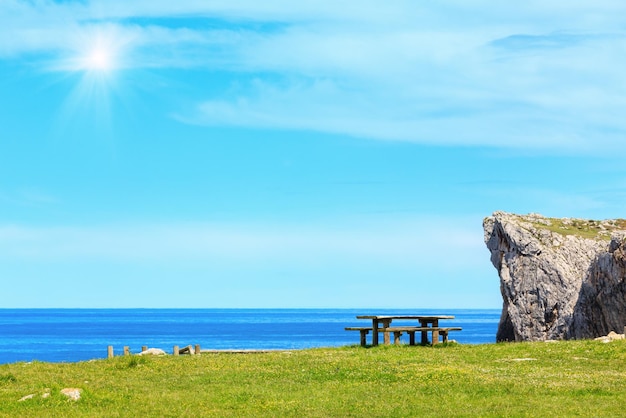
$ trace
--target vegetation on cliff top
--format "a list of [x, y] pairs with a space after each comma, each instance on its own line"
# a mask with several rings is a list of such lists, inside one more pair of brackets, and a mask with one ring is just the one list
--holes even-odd
[[[59, 364], [34, 362], [0, 365], [0, 416], [39, 417], [160, 416], [164, 417], [203, 416], [299, 416], [543, 416], [621, 416], [626, 399], [623, 383], [626, 378], [626, 340], [605, 344], [595, 341], [565, 341], [553, 343], [531, 343], [437, 346], [433, 347], [381, 346], [375, 348], [347, 347], [253, 354], [205, 354], [193, 356], [147, 358], [133, 356], [87, 362]], [[82, 389], [79, 401], [70, 401], [59, 392], [66, 387]], [[23, 396], [33, 394], [32, 398], [20, 401]]]
[[590, 239], [595, 239], [610, 240], [611, 234], [617, 231], [622, 231], [626, 232], [626, 219], [598, 220], [590, 220], [571, 218], [549, 218], [538, 215], [528, 215], [526, 216], [519, 216], [522, 220], [528, 221], [537, 229], [545, 229], [563, 235], [572, 235]]

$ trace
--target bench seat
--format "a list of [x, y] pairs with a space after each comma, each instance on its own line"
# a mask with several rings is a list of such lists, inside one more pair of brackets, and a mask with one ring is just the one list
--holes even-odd
[[394, 338], [394, 344], [399, 345], [400, 341], [401, 335], [406, 332], [409, 336], [409, 345], [415, 345], [415, 332], [431, 332], [439, 328], [426, 327], [416, 326], [393, 326], [391, 327], [384, 328], [384, 332], [393, 332]]
[[447, 343], [448, 341], [448, 332], [453, 331], [460, 331], [463, 329], [460, 327], [443, 327], [445, 328], [440, 328], [439, 332], [442, 336], [443, 340], [443, 343]]
[[[400, 338], [403, 332], [409, 334], [409, 345], [415, 345], [415, 333], [420, 332], [424, 333], [431, 332], [433, 333], [433, 344], [437, 344], [439, 335], [441, 335], [444, 343], [448, 343], [448, 333], [451, 331], [460, 331], [463, 329], [459, 327], [431, 327], [409, 326], [394, 326], [380, 329], [379, 330], [383, 332], [393, 332], [394, 336], [394, 344], [400, 344]], [[423, 342], [425, 342], [425, 337], [424, 335]]]
[[366, 336], [369, 332], [373, 330], [373, 328], [371, 327], [346, 327], [345, 330], [348, 331], [359, 331], [360, 333], [360, 342], [361, 346], [366, 346]]
[[[460, 331], [463, 329], [459, 327], [432, 327], [410, 326], [391, 326], [393, 327], [378, 328], [378, 332], [382, 332], [386, 334], [393, 333], [394, 335], [394, 344], [400, 344], [400, 339], [403, 332], [409, 334], [409, 345], [415, 345], [415, 333], [420, 332], [424, 333], [431, 332], [434, 334], [433, 339], [433, 344], [438, 344], [438, 336], [441, 335], [444, 343], [448, 343], [448, 333], [451, 331]], [[374, 330], [372, 327], [346, 327], [345, 330], [350, 331], [360, 331], [360, 342], [362, 346], [366, 346], [366, 337], [369, 332]], [[388, 344], [388, 339], [386, 336], [386, 340]]]

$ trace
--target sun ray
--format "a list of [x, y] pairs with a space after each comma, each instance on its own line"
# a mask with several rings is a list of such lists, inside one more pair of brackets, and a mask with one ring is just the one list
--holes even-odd
[[121, 86], [123, 62], [122, 58], [128, 54], [129, 40], [118, 28], [112, 25], [98, 28], [90, 27], [78, 28], [76, 33], [67, 47], [64, 57], [60, 57], [47, 68], [53, 71], [62, 74], [70, 87], [64, 101], [59, 110], [57, 131], [60, 137], [65, 132], [79, 126], [89, 126], [101, 137], [112, 138], [113, 126], [113, 104], [124, 93]]
[[123, 57], [128, 51], [130, 39], [128, 35], [115, 26], [108, 26], [96, 28], [82, 28], [78, 29], [71, 43], [69, 43], [65, 54], [53, 63], [50, 68], [53, 71], [67, 72], [106, 73], [112, 73], [123, 68]]

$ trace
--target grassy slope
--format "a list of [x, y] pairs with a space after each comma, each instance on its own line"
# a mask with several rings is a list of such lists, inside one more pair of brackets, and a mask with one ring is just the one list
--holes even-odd
[[[150, 358], [126, 357], [71, 364], [21, 363], [0, 366], [0, 416], [38, 417], [45, 416], [194, 416], [462, 416], [621, 416], [626, 402], [626, 340], [604, 344], [592, 341], [570, 341], [554, 343], [527, 343], [429, 347], [385, 347], [369, 348], [351, 347], [256, 354], [204, 354], [200, 356]], [[68, 401], [58, 392], [65, 387], [83, 387], [83, 397], [77, 402]], [[22, 402], [16, 401], [29, 393], [38, 394], [35, 398]], [[38, 395], [50, 389], [51, 397], [44, 399]]]
[[[550, 231], [564, 235], [572, 235], [584, 238], [591, 239], [610, 240], [611, 236], [613, 232], [626, 230], [626, 219], [620, 219], [606, 220], [602, 221], [578, 219], [562, 218], [543, 218], [539, 221], [530, 219], [531, 224], [537, 229], [546, 229]], [[524, 219], [524, 216], [518, 218]]]

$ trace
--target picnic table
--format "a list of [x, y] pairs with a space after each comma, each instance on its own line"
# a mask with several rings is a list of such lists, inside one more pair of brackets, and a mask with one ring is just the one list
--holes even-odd
[[[394, 343], [399, 345], [401, 333], [405, 333], [409, 334], [410, 340], [410, 345], [415, 345], [415, 332], [421, 332], [421, 344], [428, 344], [428, 333], [432, 333], [432, 344], [438, 344], [440, 333], [443, 337], [443, 342], [447, 342], [448, 332], [461, 330], [461, 328], [455, 327], [439, 327], [439, 320], [445, 320], [454, 319], [454, 316], [446, 315], [358, 315], [356, 319], [372, 320], [372, 327], [346, 327], [346, 330], [353, 331], [359, 330], [361, 334], [361, 345], [366, 345], [366, 335], [372, 330], [372, 345], [376, 347], [379, 343], [379, 333], [383, 331], [385, 344], [390, 344], [390, 334], [394, 333]], [[393, 320], [414, 321], [418, 321], [420, 326], [391, 326]]]

